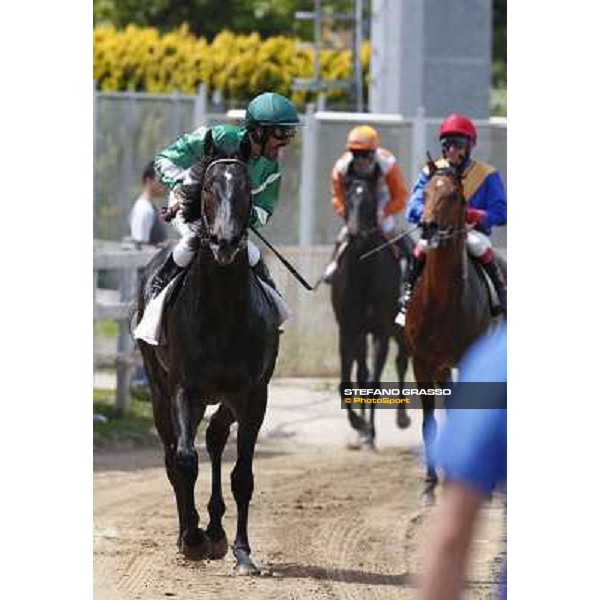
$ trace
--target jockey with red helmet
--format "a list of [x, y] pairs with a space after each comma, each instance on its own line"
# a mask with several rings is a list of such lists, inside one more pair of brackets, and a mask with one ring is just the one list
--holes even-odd
[[[467, 202], [466, 217], [467, 223], [472, 226], [467, 235], [467, 247], [469, 254], [479, 262], [487, 273], [497, 292], [502, 311], [506, 314], [506, 286], [502, 275], [494, 259], [494, 254], [489, 237], [493, 226], [506, 225], [507, 217], [506, 192], [500, 175], [495, 168], [481, 161], [471, 158], [471, 152], [477, 141], [477, 131], [471, 120], [466, 116], [454, 113], [449, 115], [442, 121], [438, 134], [441, 144], [443, 157], [436, 162], [436, 167], [443, 168], [454, 166], [462, 172], [464, 193]], [[425, 252], [421, 244], [416, 244], [412, 268], [408, 269], [404, 285], [404, 294], [399, 303], [399, 313], [395, 321], [404, 327], [406, 308], [424, 264]], [[414, 186], [406, 211], [406, 217], [409, 222], [419, 224], [424, 208], [424, 188], [429, 180], [429, 170], [426, 165], [421, 172]]]
[[[389, 151], [380, 146], [378, 133], [372, 126], [361, 125], [354, 128], [349, 132], [345, 151], [336, 162], [332, 171], [332, 202], [335, 212], [344, 219], [346, 213], [346, 201], [344, 193], [345, 183], [349, 178], [367, 178], [373, 175], [379, 169], [378, 198], [378, 219], [381, 232], [386, 236], [394, 235], [395, 219], [393, 215], [405, 208], [408, 191], [402, 171], [395, 156]], [[337, 268], [338, 262], [347, 245], [347, 229], [345, 225], [338, 236], [332, 259], [325, 271], [322, 281], [329, 283]]]

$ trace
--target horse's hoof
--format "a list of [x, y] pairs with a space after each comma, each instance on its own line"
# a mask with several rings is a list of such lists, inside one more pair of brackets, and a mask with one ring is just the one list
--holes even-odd
[[362, 446], [362, 450], [366, 452], [372, 453], [376, 453], [376, 448], [373, 440], [363, 440]]
[[397, 413], [397, 424], [398, 428], [402, 429], [406, 429], [410, 426], [411, 422], [411, 420], [407, 413], [404, 411]]
[[255, 565], [251, 560], [247, 559], [247, 560], [238, 563], [235, 567], [235, 576], [260, 576], [261, 572], [260, 568]]
[[209, 538], [210, 546], [209, 557], [211, 560], [215, 560], [222, 559], [226, 555], [228, 548], [228, 543], [227, 538], [228, 537], [224, 536], [218, 539], [213, 540]]
[[181, 538], [178, 543], [179, 551], [184, 557], [190, 560], [202, 560], [208, 558], [211, 550], [210, 541], [202, 529], [197, 529], [196, 531]]
[[426, 507], [434, 506], [436, 504], [435, 493], [433, 489], [425, 489], [421, 495], [421, 506]]

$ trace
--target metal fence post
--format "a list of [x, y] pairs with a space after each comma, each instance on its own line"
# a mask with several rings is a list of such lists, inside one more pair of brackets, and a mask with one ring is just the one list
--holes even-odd
[[194, 126], [193, 124], [194, 129], [201, 125], [205, 124], [207, 115], [208, 93], [208, 89], [206, 84], [202, 83], [197, 86], [196, 95], [194, 99], [194, 108], [193, 112]]
[[313, 104], [309, 104], [306, 109], [302, 140], [302, 152], [301, 167], [299, 221], [299, 245], [303, 247], [310, 246], [314, 238], [315, 203], [316, 185], [317, 150], [318, 123], [315, 114], [315, 108]]
[[411, 169], [412, 167], [413, 182], [417, 178], [421, 168], [424, 163], [427, 150], [427, 143], [426, 139], [427, 133], [425, 113], [425, 109], [423, 106], [419, 106], [416, 111], [416, 115], [413, 121], [413, 132], [412, 145], [413, 149]]
[[[125, 416], [129, 411], [131, 400], [131, 383], [133, 367], [133, 357], [134, 343], [129, 330], [129, 321], [126, 319], [119, 319], [118, 324], [117, 354], [116, 401], [116, 412], [119, 417]], [[129, 303], [132, 301], [137, 273], [136, 269], [123, 269], [120, 274], [119, 288], [121, 302]]]

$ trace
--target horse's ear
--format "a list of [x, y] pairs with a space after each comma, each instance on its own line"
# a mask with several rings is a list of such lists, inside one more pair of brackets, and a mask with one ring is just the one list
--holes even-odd
[[207, 157], [211, 157], [215, 154], [216, 150], [211, 130], [209, 129], [206, 134], [204, 140], [203, 155]]
[[427, 158], [427, 164], [429, 172], [430, 177], [434, 175], [437, 170], [437, 167], [428, 150], [426, 154]]
[[242, 138], [239, 147], [238, 155], [239, 153], [239, 158], [242, 162], [247, 163], [251, 157], [252, 149], [250, 140], [247, 135]]

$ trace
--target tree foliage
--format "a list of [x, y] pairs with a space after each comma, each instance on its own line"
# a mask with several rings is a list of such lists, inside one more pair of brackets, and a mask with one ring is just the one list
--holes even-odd
[[[106, 91], [116, 91], [179, 92], [193, 94], [198, 84], [205, 83], [210, 90], [220, 90], [226, 100], [245, 101], [265, 90], [276, 91], [289, 96], [296, 102], [302, 103], [311, 98], [304, 92], [291, 90], [292, 79], [312, 77], [313, 66], [313, 49], [299, 46], [298, 39], [276, 35], [263, 40], [257, 33], [237, 35], [227, 30], [222, 31], [210, 43], [204, 38], [197, 38], [185, 24], [163, 35], [156, 28], [130, 25], [120, 31], [111, 25], [100, 25], [94, 28], [94, 79], [99, 89]], [[352, 76], [351, 50], [337, 51], [324, 48], [319, 55], [324, 79], [343, 79]], [[370, 54], [369, 45], [366, 41], [360, 51], [363, 77], [367, 77]], [[348, 92], [333, 89], [327, 94], [330, 100], [342, 100]]]
[[[163, 32], [171, 30], [187, 22], [192, 33], [206, 38], [210, 41], [220, 32], [226, 29], [236, 33], [258, 33], [262, 38], [278, 35], [291, 35], [305, 39], [311, 39], [313, 30], [312, 22], [302, 21], [294, 19], [294, 12], [300, 10], [308, 11], [314, 8], [314, 0], [94, 0], [94, 24], [109, 23], [119, 28], [132, 24], [148, 27], [154, 27]], [[352, 0], [328, 0], [325, 4], [328, 11], [351, 11]]]

